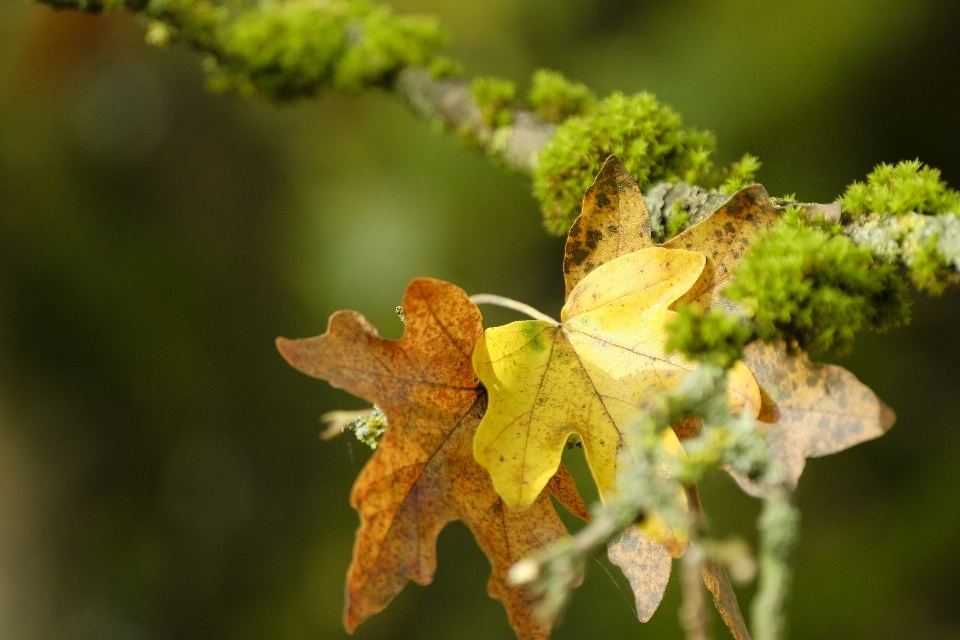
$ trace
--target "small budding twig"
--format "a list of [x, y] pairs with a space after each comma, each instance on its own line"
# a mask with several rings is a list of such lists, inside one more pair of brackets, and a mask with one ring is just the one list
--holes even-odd
[[516, 311], [538, 320], [543, 320], [559, 326], [559, 322], [527, 304], [505, 297], [493, 294], [476, 294], [469, 297], [470, 301], [477, 305], [484, 304], [496, 305]]

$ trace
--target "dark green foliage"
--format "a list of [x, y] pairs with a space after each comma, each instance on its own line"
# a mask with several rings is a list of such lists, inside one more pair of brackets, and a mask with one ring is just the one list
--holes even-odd
[[741, 304], [752, 318], [758, 337], [765, 340], [785, 340], [789, 346], [813, 351], [842, 353], [850, 349], [856, 332], [864, 328], [882, 330], [905, 323], [909, 317], [909, 304], [904, 283], [896, 265], [878, 262], [868, 249], [856, 245], [844, 235], [832, 236], [821, 230], [782, 223], [757, 235], [736, 272], [737, 278], [723, 291], [726, 297]]
[[753, 329], [748, 319], [740, 315], [729, 315], [719, 308], [712, 308], [706, 311], [697, 304], [679, 304], [676, 309], [678, 315], [666, 325], [671, 337], [666, 344], [666, 352], [679, 351], [690, 359], [727, 369], [741, 357], [743, 347], [753, 336]]
[[736, 175], [715, 170], [710, 158], [717, 145], [713, 133], [683, 127], [680, 117], [671, 109], [659, 103], [652, 94], [645, 92], [629, 96], [617, 92], [601, 101], [587, 114], [571, 117], [558, 126], [556, 133], [540, 154], [534, 178], [534, 192], [542, 206], [544, 225], [549, 232], [559, 235], [566, 232], [578, 214], [583, 193], [592, 182], [603, 161], [611, 154], [619, 155], [641, 189], [656, 181], [683, 181], [690, 184], [713, 188], [719, 186], [727, 176], [744, 181], [752, 178], [752, 169], [759, 165], [754, 158], [740, 160]]
[[917, 160], [901, 162], [894, 166], [884, 163], [877, 166], [867, 177], [866, 183], [856, 182], [849, 186], [840, 200], [844, 213], [853, 216], [874, 212], [901, 215], [911, 212], [930, 215], [952, 212], [960, 212], [960, 193], [947, 187], [946, 183], [940, 180], [940, 170], [931, 168]]
[[512, 121], [512, 115], [509, 108], [516, 95], [516, 87], [514, 83], [508, 80], [490, 77], [479, 77], [473, 80], [471, 87], [472, 94], [477, 103], [486, 124], [493, 127], [508, 126]]
[[585, 85], [568, 80], [560, 73], [548, 70], [542, 69], [535, 72], [532, 79], [532, 85], [529, 95], [529, 102], [536, 114], [547, 122], [560, 123], [572, 116], [584, 115], [590, 112], [596, 104], [596, 95]]

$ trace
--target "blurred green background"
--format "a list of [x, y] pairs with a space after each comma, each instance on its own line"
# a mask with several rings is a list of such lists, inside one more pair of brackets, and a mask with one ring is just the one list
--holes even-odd
[[[347, 501], [350, 484], [370, 452], [348, 438], [321, 443], [319, 414], [363, 404], [289, 368], [274, 351], [273, 337], [316, 335], [336, 308], [357, 308], [392, 338], [403, 330], [393, 311], [411, 277], [427, 275], [455, 281], [469, 292], [503, 293], [555, 314], [561, 305], [561, 241], [543, 234], [527, 182], [495, 168], [407, 114], [389, 95], [337, 96], [281, 107], [206, 93], [198, 57], [185, 50], [146, 47], [141, 26], [127, 14], [95, 18], [0, 0], [0, 638], [68, 640], [341, 639], [342, 588], [357, 520]], [[718, 133], [721, 163], [751, 151], [765, 162], [759, 178], [775, 196], [795, 191], [800, 199], [828, 202], [879, 162], [920, 157], [960, 186], [960, 4], [952, 0], [687, 0], [631, 3], [611, 0], [396, 0], [398, 11], [437, 13], [453, 35], [452, 52], [470, 74], [498, 74], [525, 84], [532, 70], [543, 65], [585, 82], [598, 92], [651, 90], [692, 124]], [[860, 338], [855, 354], [843, 362], [897, 411], [899, 421], [887, 437], [809, 464], [796, 497], [804, 515], [791, 615], [794, 638], [960, 638], [960, 435], [960, 295], [918, 300], [910, 328]], [[489, 566], [464, 527], [454, 523], [440, 536], [438, 576], [430, 587], [408, 586], [387, 610], [360, 626], [356, 638], [512, 638], [502, 607], [484, 595]], [[678, 638], [676, 583], [651, 624], [636, 622], [623, 579], [600, 560], [591, 566], [554, 638]], [[719, 475], [702, 489], [714, 532], [738, 533], [751, 542], [758, 505]], [[579, 460], [571, 459], [585, 493], [592, 493]]]

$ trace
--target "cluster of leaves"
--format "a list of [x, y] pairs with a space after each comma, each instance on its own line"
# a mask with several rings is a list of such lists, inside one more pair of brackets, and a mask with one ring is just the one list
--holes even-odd
[[940, 178], [940, 171], [923, 164], [918, 159], [911, 161], [903, 161], [895, 165], [881, 163], [867, 177], [866, 182], [853, 182], [839, 199], [845, 214], [855, 216], [871, 213], [882, 213], [898, 216], [910, 213], [929, 215], [960, 212], [960, 193], [948, 187]]
[[[356, 481], [350, 500], [362, 518], [347, 583], [347, 629], [386, 606], [408, 580], [428, 584], [435, 568], [435, 539], [448, 521], [463, 519], [494, 566], [488, 591], [503, 602], [520, 638], [547, 638], [553, 618], [536, 616], [537, 594], [509, 582], [508, 571], [518, 560], [541, 552], [566, 536], [547, 494], [584, 519], [589, 517], [571, 478], [559, 461], [569, 439], [581, 442], [603, 502], [618, 497], [620, 477], [652, 447], [677, 460], [685, 455], [681, 441], [690, 440], [690, 465], [699, 475], [730, 457], [733, 440], [721, 438], [702, 446], [695, 407], [675, 407], [679, 422], [638, 443], [627, 436], [629, 423], [647, 403], [676, 386], [698, 365], [667, 348], [667, 324], [679, 316], [671, 308], [679, 302], [722, 309], [720, 293], [754, 235], [773, 225], [777, 214], [759, 185], [737, 193], [713, 215], [658, 247], [650, 237], [650, 218], [637, 185], [619, 158], [611, 157], [585, 195], [583, 212], [568, 234], [563, 264], [567, 295], [560, 321], [530, 320], [482, 330], [479, 310], [457, 286], [430, 279], [414, 280], [403, 301], [406, 332], [399, 341], [385, 340], [357, 312], [336, 312], [323, 336], [301, 340], [278, 339], [278, 349], [294, 367], [381, 406], [388, 423], [379, 447]], [[758, 342], [746, 347], [743, 362], [729, 361], [723, 403], [766, 436], [769, 456], [782, 468], [786, 486], [795, 484], [807, 456], [826, 454], [879, 435], [892, 425], [892, 415], [877, 397], [842, 368], [811, 364], [804, 355]], [[684, 554], [689, 530], [655, 512], [644, 512], [638, 522], [609, 542], [609, 555], [634, 585], [639, 618], [647, 620], [663, 597], [672, 558]], [[742, 637], [743, 620], [722, 568], [714, 562], [704, 576], [736, 637]], [[673, 513], [700, 513], [694, 486], [666, 496]], [[728, 469], [747, 491], [756, 494], [763, 490], [747, 474], [753, 463]]]

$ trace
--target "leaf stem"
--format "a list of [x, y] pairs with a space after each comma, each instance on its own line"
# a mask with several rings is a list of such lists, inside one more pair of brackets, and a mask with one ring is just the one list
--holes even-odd
[[558, 321], [530, 306], [524, 303], [505, 297], [493, 294], [475, 294], [468, 299], [476, 305], [485, 304], [489, 304], [499, 306], [517, 311], [538, 320], [543, 320], [558, 326], [561, 324]]

